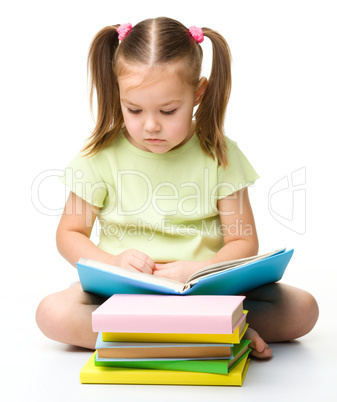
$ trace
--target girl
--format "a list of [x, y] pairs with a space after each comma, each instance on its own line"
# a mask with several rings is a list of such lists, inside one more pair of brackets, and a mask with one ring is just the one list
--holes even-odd
[[[234, 142], [223, 135], [224, 118], [231, 88], [230, 50], [223, 37], [211, 29], [192, 27], [188, 29], [177, 21], [166, 18], [144, 20], [134, 27], [129, 24], [106, 27], [97, 34], [91, 46], [88, 61], [91, 74], [91, 103], [95, 89], [97, 96], [97, 123], [92, 135], [82, 151], [66, 169], [63, 180], [71, 190], [57, 232], [57, 245], [61, 254], [74, 266], [80, 256], [151, 274], [174, 279], [183, 282], [195, 271], [212, 263], [251, 256], [258, 252], [258, 241], [247, 189], [258, 177], [253, 168]], [[250, 328], [245, 335], [252, 340], [253, 355], [262, 358], [270, 357], [272, 353], [266, 342], [286, 341], [302, 336], [312, 329], [318, 317], [317, 303], [309, 293], [276, 282], [247, 293], [245, 307], [249, 312]], [[57, 341], [94, 349], [97, 335], [91, 330], [91, 314], [103, 300], [97, 296], [83, 292], [79, 284], [47, 297], [39, 305], [36, 317], [38, 325], [45, 335]], [[201, 44], [205, 36], [211, 40], [213, 48], [213, 62], [209, 79], [201, 77], [202, 55]], [[100, 221], [101, 229], [99, 245], [94, 245], [89, 238], [96, 218]]]

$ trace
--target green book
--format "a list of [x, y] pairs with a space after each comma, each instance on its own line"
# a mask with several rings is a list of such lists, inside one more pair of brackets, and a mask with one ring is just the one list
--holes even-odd
[[95, 354], [95, 366], [115, 367], [126, 368], [144, 369], [167, 370], [181, 371], [198, 372], [218, 374], [227, 374], [243, 359], [247, 357], [251, 350], [248, 347], [250, 340], [242, 340], [240, 343], [233, 346], [233, 358], [231, 359], [200, 360], [166, 359], [117, 359], [99, 358]]

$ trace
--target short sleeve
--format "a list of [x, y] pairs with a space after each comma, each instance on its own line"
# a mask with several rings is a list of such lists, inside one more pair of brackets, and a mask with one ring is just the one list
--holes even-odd
[[237, 143], [227, 138], [226, 137], [227, 145], [228, 165], [224, 168], [220, 166], [218, 169], [218, 178], [217, 197], [218, 199], [223, 198], [252, 184], [259, 178], [259, 176], [254, 169], [246, 157], [237, 145]]
[[91, 157], [86, 157], [78, 154], [76, 158], [70, 163], [59, 178], [59, 180], [63, 183], [75, 194], [89, 203], [99, 208], [104, 207], [104, 201], [108, 193], [106, 184], [102, 178], [100, 171], [96, 164], [95, 156]]

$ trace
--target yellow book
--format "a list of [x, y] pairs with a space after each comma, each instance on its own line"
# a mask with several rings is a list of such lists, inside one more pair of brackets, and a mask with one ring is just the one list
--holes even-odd
[[242, 386], [250, 361], [251, 360], [246, 357], [231, 370], [229, 374], [215, 374], [195, 372], [164, 370], [140, 369], [108, 367], [100, 366], [95, 366], [95, 359], [96, 351], [90, 358], [80, 371], [80, 380], [82, 384], [88, 383], [93, 384], [141, 384], [164, 385], [218, 385]]
[[245, 319], [236, 329], [232, 334], [190, 334], [168, 333], [120, 333], [102, 332], [102, 340], [105, 342], [158, 342], [164, 343], [168, 342], [177, 343], [220, 343], [239, 344], [248, 327]]

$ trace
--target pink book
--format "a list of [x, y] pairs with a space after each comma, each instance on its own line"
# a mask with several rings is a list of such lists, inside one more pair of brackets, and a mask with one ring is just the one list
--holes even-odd
[[244, 296], [231, 296], [215, 295], [193, 296], [155, 295], [146, 295], [138, 294], [126, 295], [114, 294], [92, 313], [92, 324], [94, 332], [116, 332], [159, 333], [214, 334], [232, 334], [236, 325], [243, 316], [243, 304]]

